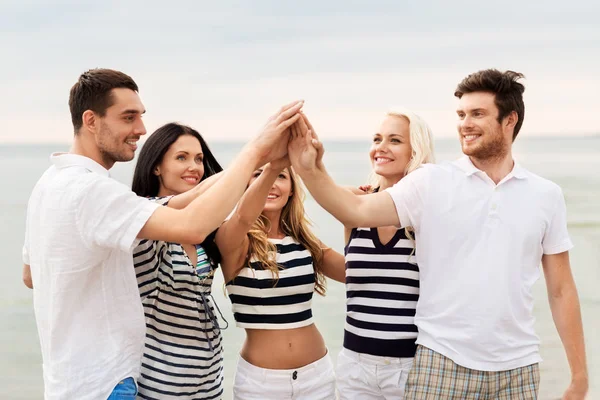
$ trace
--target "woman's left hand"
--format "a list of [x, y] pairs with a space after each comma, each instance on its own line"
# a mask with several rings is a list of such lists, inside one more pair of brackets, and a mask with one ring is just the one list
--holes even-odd
[[281, 171], [286, 168], [290, 167], [291, 163], [287, 153], [285, 156], [275, 160], [271, 161], [268, 165], [271, 169], [278, 172]]

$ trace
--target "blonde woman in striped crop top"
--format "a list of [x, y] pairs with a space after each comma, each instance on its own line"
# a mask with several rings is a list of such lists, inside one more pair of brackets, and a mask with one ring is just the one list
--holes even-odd
[[342, 255], [324, 246], [309, 229], [303, 206], [303, 191], [286, 158], [275, 161], [256, 171], [245, 194], [231, 218], [223, 224], [217, 232], [216, 241], [222, 255], [222, 269], [237, 325], [246, 329], [246, 338], [241, 351], [234, 382], [234, 399], [335, 399], [335, 379], [333, 366], [322, 336], [313, 322], [311, 304], [313, 292], [323, 295], [325, 291], [325, 275], [339, 281], [344, 280], [344, 260]]
[[[419, 295], [419, 277], [418, 256], [413, 235], [409, 230], [392, 226], [380, 227], [363, 227], [345, 226], [346, 292], [347, 306], [343, 348], [338, 357], [336, 371], [339, 400], [369, 399], [401, 400], [404, 396], [404, 389], [416, 350], [417, 328], [414, 322], [416, 306]], [[434, 162], [433, 144], [429, 127], [419, 116], [403, 108], [389, 110], [373, 137], [369, 155], [373, 170], [371, 185], [378, 192], [394, 185], [406, 175], [424, 163]]]

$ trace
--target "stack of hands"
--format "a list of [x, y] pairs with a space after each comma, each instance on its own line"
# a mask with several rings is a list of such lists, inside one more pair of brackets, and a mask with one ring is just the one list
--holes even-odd
[[266, 164], [271, 168], [281, 170], [291, 165], [301, 176], [322, 167], [322, 160], [324, 148], [309, 120], [302, 110], [304, 103], [302, 99], [283, 106], [277, 113], [270, 117], [262, 131], [249, 145], [253, 147], [259, 155], [259, 167]]

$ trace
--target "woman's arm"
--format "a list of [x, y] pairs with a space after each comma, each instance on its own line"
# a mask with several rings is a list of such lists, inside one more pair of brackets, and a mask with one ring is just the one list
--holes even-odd
[[267, 196], [273, 184], [281, 172], [289, 163], [286, 159], [277, 160], [265, 166], [260, 175], [250, 186], [245, 192], [232, 216], [221, 225], [216, 235], [216, 243], [222, 256], [222, 260], [221, 264], [225, 282], [228, 282], [236, 276], [245, 261], [248, 250], [249, 240], [247, 234], [250, 229], [264, 208]]
[[325, 246], [321, 243], [323, 249], [323, 255], [322, 270], [325, 276], [338, 282], [345, 283], [345, 257], [341, 254], [334, 250]]
[[201, 182], [192, 189], [188, 191], [175, 196], [171, 198], [167, 205], [168, 207], [176, 209], [183, 209], [195, 199], [207, 191], [211, 187], [223, 176], [223, 171], [213, 175]]

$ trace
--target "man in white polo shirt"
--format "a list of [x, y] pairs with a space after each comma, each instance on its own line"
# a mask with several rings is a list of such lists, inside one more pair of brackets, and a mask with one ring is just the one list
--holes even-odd
[[571, 272], [568, 251], [573, 247], [567, 231], [565, 202], [559, 186], [528, 171], [513, 160], [511, 148], [523, 122], [524, 112], [522, 74], [492, 69], [472, 73], [458, 85], [455, 95], [458, 99], [458, 131], [464, 157], [452, 163], [441, 165], [427, 165], [411, 173], [385, 192], [368, 196], [357, 196], [335, 184], [327, 174], [321, 161], [322, 147], [308, 122], [290, 144], [289, 150], [292, 163], [316, 200], [346, 226], [412, 226], [415, 231], [420, 273], [420, 298], [417, 306], [415, 322], [419, 330], [417, 354], [406, 387], [406, 399], [453, 399], [478, 398], [501, 399], [536, 399], [539, 386], [539, 340], [534, 331], [532, 286], [539, 277], [541, 261], [548, 288], [550, 307], [570, 364], [572, 381], [563, 398], [583, 399], [588, 389], [588, 380], [579, 300]]
[[137, 237], [179, 243], [201, 243], [207, 235], [219, 226], [240, 199], [254, 170], [267, 162], [286, 155], [289, 136], [289, 126], [298, 120], [302, 102], [294, 102], [284, 107], [270, 119], [260, 135], [250, 142], [219, 179], [181, 210], [160, 206], [136, 195], [126, 186], [110, 178], [109, 170], [116, 162], [133, 160], [139, 138], [147, 132], [141, 119], [145, 109], [139, 97], [137, 84], [127, 74], [107, 69], [95, 69], [83, 73], [71, 89], [69, 103], [75, 135], [71, 153], [51, 155], [52, 165], [37, 182], [28, 204], [25, 241], [23, 250], [24, 276], [28, 284], [33, 287], [34, 306], [41, 346], [46, 399], [134, 399], [137, 391], [134, 380], [139, 374], [145, 334], [145, 321], [133, 266], [132, 247]]

